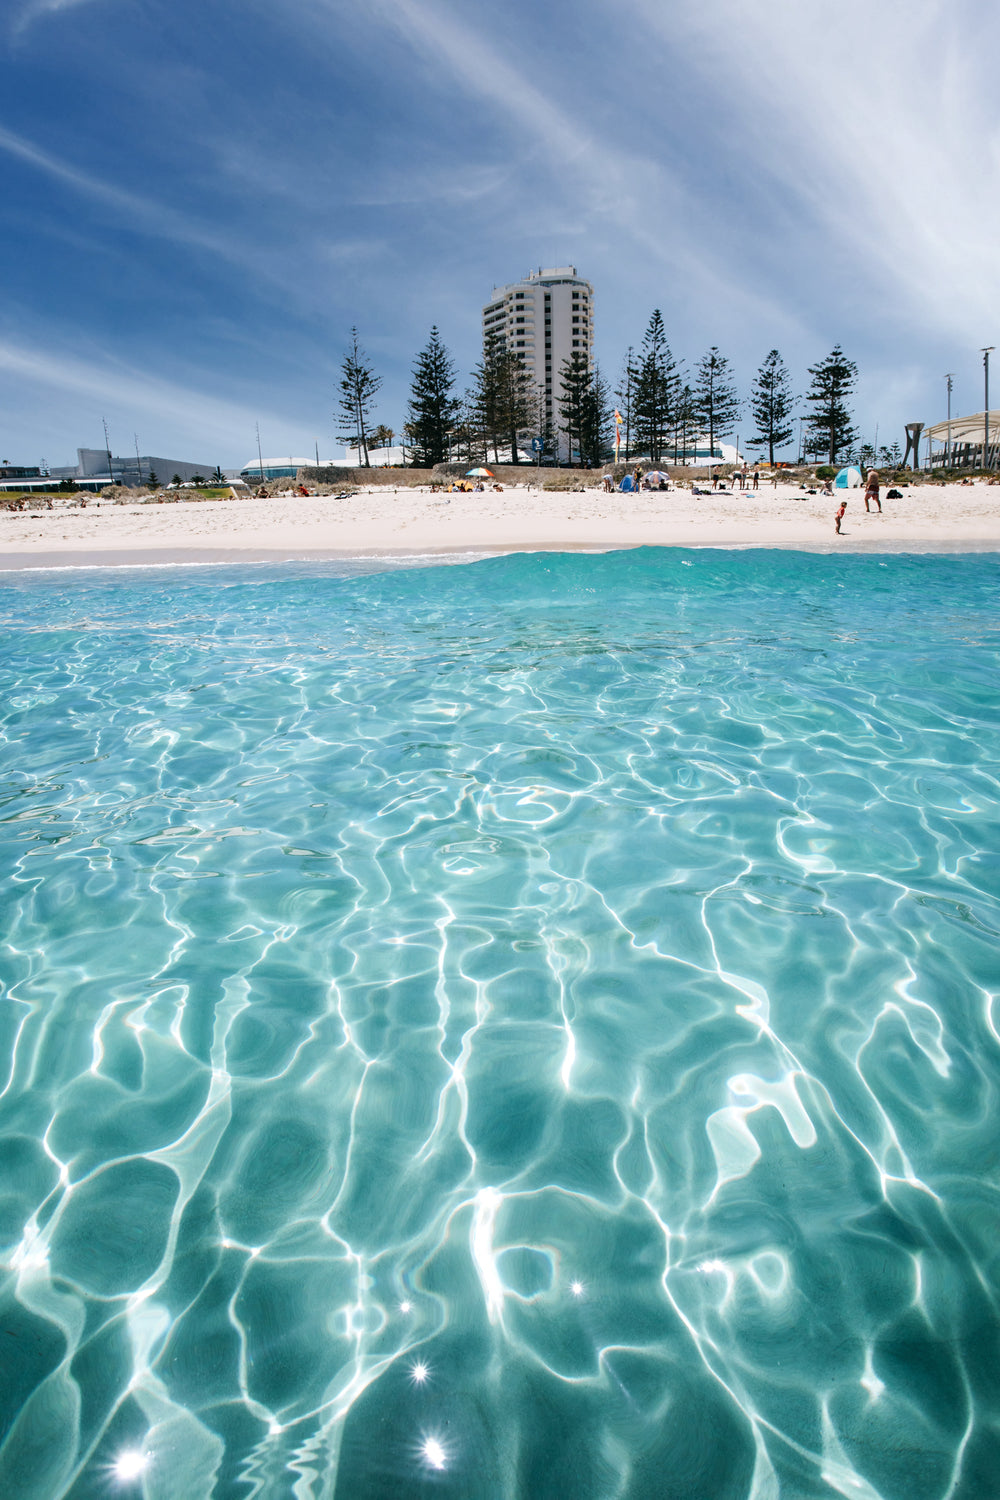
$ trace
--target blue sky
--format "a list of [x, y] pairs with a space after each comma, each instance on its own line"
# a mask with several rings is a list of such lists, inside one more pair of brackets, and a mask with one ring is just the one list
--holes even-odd
[[0, 304], [0, 454], [14, 462], [72, 463], [77, 446], [102, 447], [104, 417], [116, 452], [146, 452], [232, 466], [253, 456], [255, 421], [267, 454], [337, 455], [336, 383], [351, 324], [384, 379], [377, 419], [400, 429], [413, 360], [436, 322], [466, 381], [479, 355], [480, 309], [493, 287], [538, 266], [571, 263], [596, 286], [596, 356], [612, 377], [658, 305], [675, 355], [693, 365], [711, 343], [728, 355], [743, 391], [770, 347], [779, 348], [801, 392], [808, 368], [839, 342], [861, 369], [854, 414], [866, 437], [903, 442], [903, 422], [944, 416], [946, 372], [955, 372], [954, 412], [982, 409], [982, 344], [1000, 344], [1000, 136], [994, 66], [1000, 53], [1000, 6], [980, 0], [602, 0], [496, 0], [487, 8], [445, 0], [270, 0], [8, 0], [0, 20], [0, 160], [4, 173], [3, 288]]

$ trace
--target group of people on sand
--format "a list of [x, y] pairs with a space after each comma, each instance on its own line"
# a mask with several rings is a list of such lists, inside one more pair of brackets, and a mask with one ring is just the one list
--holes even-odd
[[[670, 476], [666, 470], [656, 470], [650, 475], [646, 475], [638, 464], [633, 470], [631, 476], [626, 475], [622, 482], [622, 488], [637, 491], [670, 491]], [[602, 488], [605, 493], [613, 493], [616, 488], [614, 473], [604, 473], [602, 477]]]
[[[749, 488], [755, 491], [759, 490], [761, 474], [759, 464], [750, 471], [746, 462], [742, 464], [734, 468], [731, 475], [731, 488], [732, 492]], [[722, 488], [726, 481], [717, 465], [712, 470], [712, 491]], [[777, 471], [773, 471], [772, 477], [775, 488], [777, 484]]]

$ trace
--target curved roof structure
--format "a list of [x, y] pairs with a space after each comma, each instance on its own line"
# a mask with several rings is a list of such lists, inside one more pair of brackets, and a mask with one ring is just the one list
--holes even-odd
[[[976, 442], [981, 440], [985, 429], [985, 410], [971, 415], [959, 417], [953, 416], [950, 423], [950, 434], [952, 443], [965, 441]], [[937, 441], [947, 441], [949, 436], [949, 421], [943, 420], [925, 428], [922, 436]], [[1000, 438], [1000, 409], [989, 409], [989, 425], [991, 436], [991, 447], [995, 438]]]

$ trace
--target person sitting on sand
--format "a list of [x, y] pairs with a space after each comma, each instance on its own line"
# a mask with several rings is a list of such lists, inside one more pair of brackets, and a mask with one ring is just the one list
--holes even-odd
[[822, 493], [826, 495], [833, 495], [833, 483], [829, 476], [824, 482]]
[[866, 512], [870, 512], [869, 500], [874, 500], [880, 514], [882, 510], [879, 496], [880, 486], [878, 471], [873, 469], [868, 472], [864, 499]]
[[837, 534], [841, 534], [841, 523], [845, 514], [847, 506], [846, 500], [842, 500], [838, 510], [835, 515], [835, 530]]

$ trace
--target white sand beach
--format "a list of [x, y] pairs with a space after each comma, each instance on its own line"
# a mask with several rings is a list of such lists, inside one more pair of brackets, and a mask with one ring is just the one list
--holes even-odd
[[638, 546], [786, 547], [819, 551], [1000, 549], [1000, 488], [980, 481], [969, 486], [911, 485], [903, 489], [901, 499], [883, 499], [883, 514], [867, 514], [861, 491], [848, 491], [842, 535], [835, 535], [834, 514], [840, 498], [805, 493], [790, 484], [697, 496], [687, 489], [637, 494], [603, 493], [588, 474], [589, 488], [581, 492], [548, 492], [525, 485], [469, 494], [432, 493], [429, 488], [371, 487], [342, 500], [332, 495], [134, 503], [92, 498], [84, 508], [73, 497], [55, 499], [53, 509], [0, 513], [0, 568], [311, 559], [333, 556], [399, 553], [484, 552], [624, 548]]

